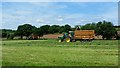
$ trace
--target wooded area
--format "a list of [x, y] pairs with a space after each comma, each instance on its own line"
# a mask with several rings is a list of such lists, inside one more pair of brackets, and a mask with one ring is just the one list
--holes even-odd
[[111, 22], [103, 21], [99, 21], [101, 22], [93, 23], [89, 23], [82, 26], [80, 25], [76, 25], [75, 27], [71, 27], [71, 26], [67, 24], [63, 26], [57, 25], [50, 25], [52, 26], [48, 25], [44, 25], [39, 27], [33, 26], [31, 24], [27, 24], [19, 25], [17, 29], [17, 30], [4, 29], [0, 30], [2, 31], [2, 38], [13, 39], [15, 35], [16, 36], [20, 36], [22, 40], [24, 35], [25, 36], [28, 37], [25, 39], [29, 39], [28, 38], [31, 34], [34, 35], [40, 36], [40, 37], [46, 34], [54, 34], [56, 33], [61, 34], [66, 32], [68, 33], [70, 31], [75, 31], [75, 28], [79, 26], [81, 29], [82, 30], [95, 30], [95, 34], [97, 35], [101, 35], [103, 38], [103, 39], [107, 38], [105, 39], [111, 39], [113, 37], [117, 37], [118, 40], [119, 38], [118, 34], [117, 36], [117, 31], [120, 31], [120, 26], [114, 26]]

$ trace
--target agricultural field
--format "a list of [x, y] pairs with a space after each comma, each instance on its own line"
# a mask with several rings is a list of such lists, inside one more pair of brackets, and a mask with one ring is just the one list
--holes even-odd
[[2, 66], [117, 66], [118, 64], [118, 40], [94, 40], [91, 42], [78, 42], [80, 41], [74, 42], [68, 42], [70, 43], [64, 42], [58, 42], [58, 40], [54, 39], [53, 40], [49, 39], [50, 40], [3, 40], [2, 43]]

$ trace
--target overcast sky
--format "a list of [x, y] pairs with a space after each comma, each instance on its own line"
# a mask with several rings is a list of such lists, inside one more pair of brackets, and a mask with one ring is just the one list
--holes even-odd
[[49, 25], [63, 25], [68, 24], [72, 26], [79, 25], [83, 25], [87, 23], [89, 23], [101, 21], [105, 20], [108, 21], [112, 22], [114, 25], [118, 25], [118, 3], [116, 2], [3, 2], [1, 6], [0, 7], [2, 7], [2, 27], [0, 28], [13, 29], [17, 29], [18, 26], [24, 24], [30, 24], [37, 27], [48, 24]]

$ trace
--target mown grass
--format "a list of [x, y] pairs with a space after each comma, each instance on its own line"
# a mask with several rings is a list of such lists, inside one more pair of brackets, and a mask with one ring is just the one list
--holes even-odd
[[56, 40], [5, 40], [3, 41], [2, 42], [2, 59], [3, 57], [2, 65], [5, 66], [117, 66], [118, 64], [118, 40], [95, 40], [91, 42], [78, 42], [80, 41], [67, 43], [65, 42], [61, 42], [61, 43]]

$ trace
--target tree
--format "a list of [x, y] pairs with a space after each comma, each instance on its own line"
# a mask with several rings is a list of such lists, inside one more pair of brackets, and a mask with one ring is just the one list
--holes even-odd
[[102, 22], [98, 22], [97, 25], [97, 33], [98, 35], [102, 35], [103, 37], [103, 39], [107, 38], [105, 39], [111, 39], [114, 35], [115, 37], [116, 32], [115, 28], [111, 22], [104, 21]]
[[86, 24], [80, 28], [83, 30], [95, 30], [96, 28], [96, 24], [94, 23], [88, 23], [90, 24]]
[[2, 32], [2, 38], [3, 38], [7, 37], [7, 33], [6, 32]]
[[60, 26], [59, 34], [60, 33], [61, 33], [65, 32], [64, 28], [65, 30], [64, 26]]
[[48, 34], [49, 33], [49, 29], [50, 25], [44, 25], [39, 28], [44, 31], [43, 34]]
[[12, 34], [10, 33], [14, 34], [15, 32], [15, 30], [7, 29], [1, 29], [0, 32], [1, 30], [1, 34], [2, 38], [6, 38], [8, 34]]
[[26, 36], [28, 39], [28, 36], [32, 34], [33, 30], [35, 27], [29, 24], [26, 24], [18, 26], [18, 28], [15, 34], [22, 37], [21, 38], [22, 40], [23, 36]]
[[101, 35], [102, 33], [102, 28], [101, 30], [102, 22], [101, 21], [97, 23], [96, 26], [96, 35]]
[[7, 39], [13, 39], [14, 38], [14, 34], [13, 33], [9, 33], [8, 35], [7, 33]]
[[110, 39], [114, 36], [116, 35], [116, 31], [115, 28], [111, 22], [103, 21], [102, 23], [101, 21], [97, 23], [92, 23], [86, 24], [80, 28], [83, 30], [95, 30], [96, 35], [102, 35], [103, 39], [106, 39], [104, 38], [109, 39]]
[[44, 30], [40, 28], [35, 28], [33, 32], [34, 35], [43, 36]]
[[49, 32], [53, 34], [56, 33], [58, 33], [60, 29], [60, 26], [58, 25], [53, 25], [49, 28]]
[[68, 32], [67, 33], [72, 30], [70, 25], [66, 24], [64, 27], [64, 32]]

